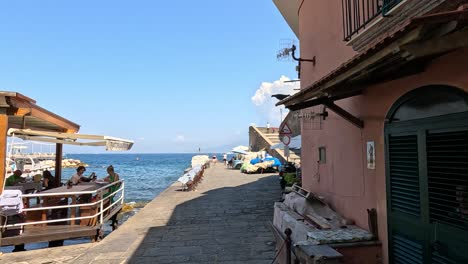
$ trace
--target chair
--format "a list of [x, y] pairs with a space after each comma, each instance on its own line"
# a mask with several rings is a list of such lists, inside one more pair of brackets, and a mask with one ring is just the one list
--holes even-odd
[[1, 233], [2, 237], [6, 236], [10, 236], [17, 235], [21, 234], [23, 230], [23, 226], [20, 227], [6, 228], [6, 225], [11, 224], [23, 223], [24, 219], [22, 212], [24, 207], [22, 197], [22, 192], [19, 190], [4, 190], [0, 197], [0, 212], [1, 220], [0, 218], [1, 229]]

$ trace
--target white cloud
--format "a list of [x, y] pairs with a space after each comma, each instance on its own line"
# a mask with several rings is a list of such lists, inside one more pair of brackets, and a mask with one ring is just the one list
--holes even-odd
[[[262, 82], [262, 83], [255, 93], [255, 95], [251, 98], [254, 105], [255, 105], [260, 116], [260, 122], [266, 125], [266, 122], [268, 122], [273, 126], [278, 126], [281, 121], [281, 116], [284, 118], [288, 112], [283, 106], [276, 107], [275, 105], [279, 100], [270, 96], [276, 94], [292, 95], [292, 94], [296, 93], [299, 86], [299, 82], [285, 82], [291, 80], [285, 76], [281, 76], [279, 79], [272, 82]], [[282, 115], [281, 112], [281, 108], [282, 110]]]
[[177, 135], [175, 139], [174, 138], [174, 142], [180, 143], [185, 142], [185, 136], [183, 135]]

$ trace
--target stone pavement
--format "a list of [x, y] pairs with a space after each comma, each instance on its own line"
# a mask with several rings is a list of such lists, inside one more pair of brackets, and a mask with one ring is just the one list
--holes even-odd
[[243, 263], [268, 264], [272, 262], [275, 253], [274, 238], [270, 225], [273, 218], [273, 203], [281, 198], [281, 192], [278, 181], [278, 177], [272, 174], [243, 174], [236, 170], [226, 169], [221, 163], [206, 170], [203, 182], [199, 184], [196, 191], [188, 192], [179, 191], [181, 186], [177, 183], [173, 184], [138, 213], [99, 243], [78, 245], [6, 254], [0, 257], [0, 263], [110, 263], [221, 263], [226, 264]]

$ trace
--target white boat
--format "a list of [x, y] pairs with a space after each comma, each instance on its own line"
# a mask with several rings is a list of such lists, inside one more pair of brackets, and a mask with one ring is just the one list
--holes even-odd
[[24, 151], [29, 148], [25, 144], [21, 143], [12, 143], [8, 152], [8, 156], [6, 159], [6, 177], [12, 174], [17, 169], [21, 170], [23, 173], [22, 177], [28, 177], [33, 176], [37, 174], [42, 174], [43, 171], [48, 170], [55, 170], [55, 154], [49, 153], [28, 153]]

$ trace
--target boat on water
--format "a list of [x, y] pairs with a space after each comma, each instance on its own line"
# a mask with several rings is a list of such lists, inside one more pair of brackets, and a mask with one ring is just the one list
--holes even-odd
[[48, 152], [28, 152], [28, 146], [26, 146], [26, 143], [14, 143], [12, 142], [7, 145], [7, 154], [5, 170], [7, 177], [13, 173], [17, 169], [21, 170], [23, 173], [22, 177], [31, 177], [38, 174], [42, 174], [43, 171], [48, 170], [50, 171], [55, 169], [55, 153]]
[[[28, 151], [29, 149], [33, 150], [37, 142], [21, 142], [7, 144], [7, 156], [5, 164], [5, 177], [10, 176], [17, 168], [23, 172], [22, 177], [26, 178], [35, 176], [39, 174], [41, 175], [45, 171], [51, 171], [55, 170], [56, 158], [55, 153], [50, 151], [48, 152], [36, 152]], [[62, 168], [69, 167], [87, 166], [88, 165], [79, 160], [75, 159], [67, 159], [65, 155], [62, 155]], [[49, 144], [39, 143], [40, 146], [44, 145], [49, 146], [54, 144]]]
[[61, 185], [63, 144], [82, 146], [104, 146], [107, 151], [122, 151], [129, 150], [133, 145], [133, 141], [109, 136], [78, 134], [80, 126], [43, 108], [36, 105], [35, 101], [19, 93], [0, 91], [0, 107], [7, 109], [0, 113], [0, 129], [7, 133], [0, 133], [0, 148], [6, 149], [7, 141], [7, 136], [27, 140], [52, 143], [56, 151], [53, 158], [55, 178], [48, 188], [44, 189], [40, 177], [27, 177], [24, 181], [16, 183], [12, 186], [6, 186], [6, 177], [9, 167], [15, 167], [32, 174], [42, 169], [52, 169], [43, 165], [41, 158], [29, 155], [21, 156], [7, 156], [6, 152], [0, 151], [0, 246], [15, 246], [15, 249], [22, 250], [25, 244], [40, 242], [48, 242], [52, 246], [60, 245], [60, 241], [68, 239], [89, 237], [94, 241], [100, 240], [103, 236], [103, 226], [108, 220], [112, 220], [113, 227], [117, 227], [117, 217], [123, 206], [124, 200], [125, 182], [121, 180], [113, 182], [92, 181], [75, 185]]

